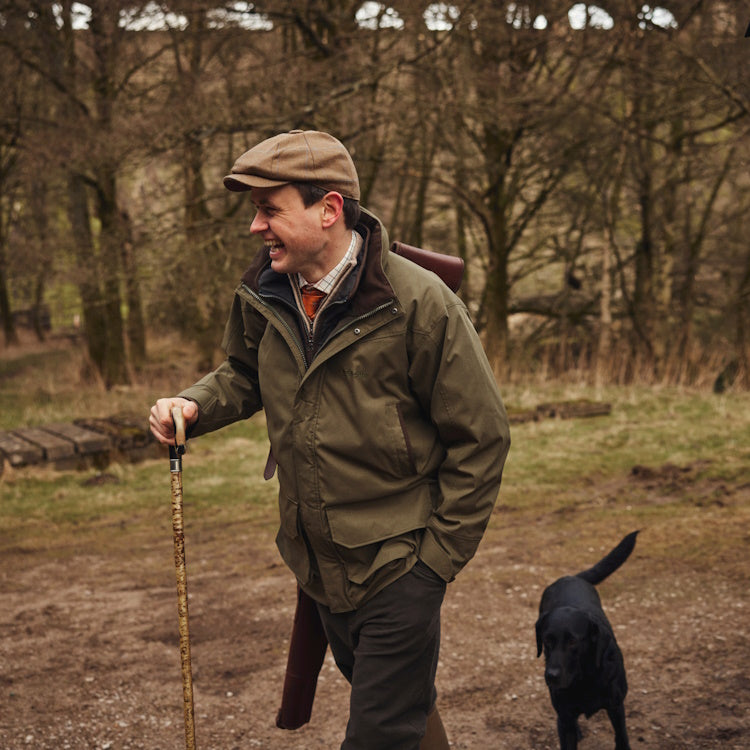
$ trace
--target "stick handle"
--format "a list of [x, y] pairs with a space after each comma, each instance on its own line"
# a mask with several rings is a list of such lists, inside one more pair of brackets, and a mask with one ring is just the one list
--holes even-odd
[[183, 454], [185, 452], [186, 444], [186, 428], [182, 408], [178, 406], [174, 406], [171, 410], [171, 414], [175, 428], [175, 446], [179, 454]]
[[[172, 519], [174, 543], [174, 554], [178, 600], [179, 633], [182, 674], [186, 745], [186, 750], [195, 750], [194, 708], [188, 616], [188, 603], [183, 514], [183, 499], [181, 465], [181, 459], [171, 460]], [[175, 468], [176, 463], [180, 463], [180, 469]]]

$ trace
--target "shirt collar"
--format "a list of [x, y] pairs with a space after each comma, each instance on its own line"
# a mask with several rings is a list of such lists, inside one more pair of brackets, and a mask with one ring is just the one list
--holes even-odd
[[[340, 275], [357, 265], [357, 256], [363, 240], [357, 232], [352, 231], [350, 244], [344, 256], [338, 264], [328, 273], [323, 278], [310, 285], [327, 294], [333, 289]], [[296, 277], [300, 288], [309, 284], [299, 272]]]

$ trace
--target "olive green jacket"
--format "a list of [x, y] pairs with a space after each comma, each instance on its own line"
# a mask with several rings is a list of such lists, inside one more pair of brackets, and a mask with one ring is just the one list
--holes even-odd
[[272, 271], [266, 252], [261, 251], [237, 288], [223, 342], [226, 362], [181, 394], [198, 402], [200, 416], [190, 436], [212, 431], [264, 408], [271, 449], [278, 466], [280, 525], [277, 548], [305, 591], [337, 612], [354, 609], [421, 559], [446, 581], [451, 581], [476, 551], [496, 501], [509, 442], [508, 421], [492, 371], [463, 303], [432, 273], [389, 251], [385, 230], [376, 218], [364, 211], [358, 230], [366, 238], [358, 264], [316, 315], [314, 337], [302, 335], [299, 314], [288, 278]]

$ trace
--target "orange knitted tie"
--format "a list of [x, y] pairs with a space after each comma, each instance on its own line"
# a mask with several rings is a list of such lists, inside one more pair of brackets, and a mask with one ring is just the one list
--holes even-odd
[[305, 285], [301, 290], [302, 300], [304, 308], [310, 320], [314, 318], [318, 308], [322, 300], [327, 294], [310, 285]]

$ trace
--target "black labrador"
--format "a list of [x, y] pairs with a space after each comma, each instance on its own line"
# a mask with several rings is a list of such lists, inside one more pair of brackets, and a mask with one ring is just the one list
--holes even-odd
[[537, 655], [545, 654], [545, 678], [557, 716], [557, 725], [561, 750], [576, 750], [580, 736], [578, 718], [582, 713], [588, 718], [601, 709], [606, 709], [615, 732], [615, 750], [630, 750], [625, 721], [624, 700], [628, 689], [623, 658], [595, 587], [624, 563], [634, 548], [638, 530], [628, 535], [596, 565], [573, 576], [562, 577], [546, 588], [541, 599], [536, 627]]

